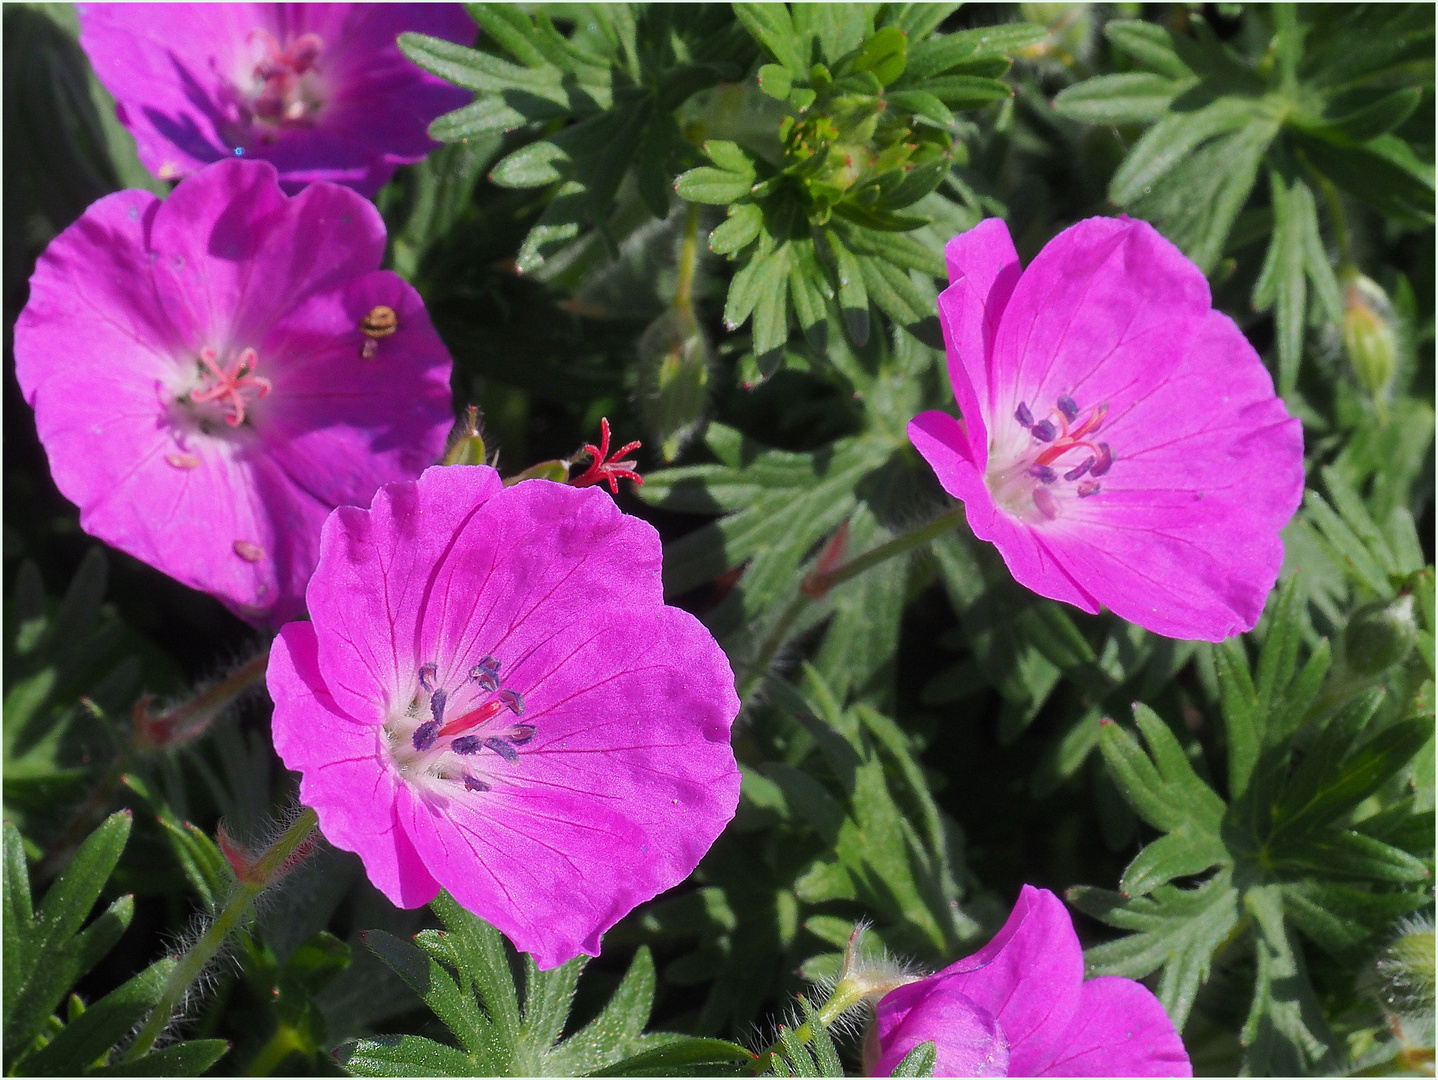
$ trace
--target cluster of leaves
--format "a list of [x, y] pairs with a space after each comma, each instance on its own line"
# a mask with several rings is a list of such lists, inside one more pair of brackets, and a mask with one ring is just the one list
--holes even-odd
[[[1330, 1071], [1405, 1067], [1366, 974], [1403, 915], [1432, 905], [1432, 9], [1415, 6], [1164, 6], [1127, 19], [1104, 7], [902, 5], [475, 5], [476, 48], [406, 36], [410, 58], [477, 96], [432, 128], [445, 145], [378, 196], [392, 237], [387, 263], [416, 284], [456, 361], [456, 403], [478, 402], [507, 474], [592, 441], [600, 415], [680, 461], [619, 498], [661, 526], [667, 595], [702, 615], [733, 661], [745, 707], [735, 746], [745, 777], [738, 816], [688, 885], [637, 911], [607, 935], [603, 957], [545, 973], [443, 897], [432, 915], [393, 910], [342, 852], [323, 851], [242, 931], [190, 1017], [199, 1039], [124, 1063], [123, 1038], [157, 992], [162, 944], [223, 901], [234, 880], [212, 836], [219, 816], [240, 836], [259, 835], [285, 795], [262, 716], [221, 724], [193, 748], [112, 765], [127, 743], [122, 717], [142, 689], [162, 693], [235, 647], [244, 631], [128, 561], [87, 557], [12, 390], [7, 417], [5, 719], [7, 1072], [158, 1070], [231, 1046], [214, 1071], [475, 1074], [843, 1074], [858, 1047], [813, 1025], [813, 979], [832, 977], [856, 921], [892, 952], [937, 966], [971, 950], [999, 925], [1021, 881], [1074, 889], [1071, 901], [1114, 928], [1089, 954], [1091, 971], [1152, 978], [1203, 1071]], [[989, 214], [1005, 216], [1025, 259], [1069, 221], [1118, 208], [1153, 221], [1210, 273], [1217, 303], [1247, 330], [1303, 424], [1314, 487], [1286, 536], [1285, 588], [1254, 635], [1218, 647], [1175, 642], [1031, 596], [961, 524], [827, 590], [805, 590], [815, 571], [926, 529], [947, 505], [903, 433], [910, 416], [952, 403], [932, 315], [944, 240]], [[121, 185], [153, 187], [75, 42], [69, 9], [6, 7], [6, 221], [7, 315], [13, 321], [34, 254], [92, 200]], [[1360, 271], [1392, 302], [1372, 309], [1394, 361], [1381, 392], [1353, 375], [1343, 336]], [[137, 811], [128, 845], [108, 820], [46, 892], [20, 951], [10, 948], [27, 854], [39, 889], [116, 799]], [[130, 909], [117, 893], [132, 891], [150, 914], [120, 939]], [[918, 1048], [900, 1074], [930, 1072], [933, 1048]], [[1137, 737], [1115, 723], [1136, 700]], [[773, 1056], [753, 1057], [756, 1028]]]
[[222, 1038], [174, 1042], [158, 1050], [130, 1057], [117, 1047], [158, 1003], [165, 981], [176, 961], [171, 957], [162, 958], [99, 999], [88, 1004], [70, 989], [116, 945], [135, 913], [132, 895], [116, 897], [94, 920], [86, 920], [107, 885], [130, 835], [131, 815], [123, 811], [112, 815], [84, 842], [59, 878], [50, 885], [38, 909], [33, 904], [30, 877], [19, 832], [7, 822], [4, 831], [4, 1068], [7, 1075], [44, 1076], [198, 1075], [217, 1061], [230, 1047]]
[[[1096, 123], [1151, 126], [1133, 145], [1109, 183], [1110, 200], [1155, 223], [1205, 271], [1212, 271], [1223, 257], [1268, 238], [1267, 250], [1250, 294], [1256, 309], [1276, 311], [1279, 388], [1288, 396], [1297, 385], [1305, 325], [1311, 319], [1339, 322], [1344, 304], [1320, 228], [1317, 206], [1338, 188], [1402, 225], [1421, 227], [1434, 221], [1432, 56], [1435, 25], [1428, 12], [1416, 5], [1305, 6], [1281, 4], [1254, 10], [1244, 36], [1222, 41], [1200, 14], [1185, 12], [1174, 27], [1121, 19], [1104, 27], [1110, 46], [1134, 64], [1135, 70], [1099, 76], [1066, 88], [1053, 102], [1068, 117]], [[1261, 174], [1268, 180], [1269, 205], [1246, 208]], [[1414, 150], [1414, 142], [1427, 145], [1427, 163]]]

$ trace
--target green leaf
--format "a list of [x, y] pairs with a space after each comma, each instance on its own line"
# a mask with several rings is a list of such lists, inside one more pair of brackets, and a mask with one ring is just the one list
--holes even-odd
[[936, 1061], [936, 1044], [932, 1041], [925, 1041], [914, 1047], [894, 1068], [890, 1075], [896, 1077], [933, 1077]]
[[29, 886], [22, 895], [19, 880], [9, 881], [9, 874], [23, 872], [23, 856], [18, 835], [6, 828], [7, 919], [13, 912], [21, 916], [18, 961], [11, 961], [7, 947], [4, 995], [4, 1049], [6, 1061], [12, 1061], [32, 1042], [71, 986], [114, 946], [128, 924], [134, 906], [129, 896], [116, 901], [77, 936], [112, 872], [129, 837], [132, 814], [123, 810], [107, 818], [81, 846], [57, 881], [52, 884], [29, 925], [23, 920]]
[[859, 261], [832, 231], [822, 230], [815, 234], [817, 253], [829, 264], [837, 282], [840, 306], [851, 338], [861, 347], [867, 340], [869, 331], [868, 295], [862, 267]]
[[87, 1075], [96, 1076], [200, 1076], [230, 1050], [230, 1044], [223, 1039], [198, 1039], [171, 1044], [133, 1060], [91, 1070]]
[[787, 6], [783, 4], [757, 3], [735, 3], [733, 7], [734, 13], [749, 32], [777, 61], [795, 75], [805, 78], [809, 68], [808, 42], [797, 34]]
[[167, 957], [157, 962], [86, 1008], [82, 1014], [73, 1020], [41, 1050], [27, 1057], [22, 1063], [19, 1070], [22, 1075], [43, 1076], [77, 1076], [122, 1040], [149, 1012], [159, 1001], [166, 981], [177, 961]]
[[957, 123], [953, 114], [940, 98], [926, 90], [893, 91], [885, 96], [891, 106], [907, 110], [920, 117], [942, 128], [949, 129]]
[[1433, 166], [1420, 161], [1404, 141], [1392, 135], [1383, 135], [1363, 143], [1352, 142], [1340, 144], [1326, 139], [1295, 135], [1294, 141], [1302, 156], [1313, 168], [1380, 213], [1413, 228], [1434, 223], [1434, 183]]
[[380, 1035], [346, 1044], [336, 1051], [336, 1060], [354, 1075], [378, 1077], [416, 1077], [445, 1076], [462, 1077], [483, 1075], [469, 1057], [455, 1048], [416, 1035]]
[[652, 957], [647, 946], [641, 946], [619, 986], [598, 1016], [546, 1056], [546, 1071], [553, 1075], [586, 1075], [613, 1064], [632, 1053], [648, 1020], [655, 990], [655, 973]]
[[483, 1016], [471, 995], [434, 958], [418, 947], [379, 930], [371, 930], [362, 935], [363, 943], [377, 955], [413, 989], [456, 1037], [470, 1055], [487, 1054], [492, 1044], [490, 1021]]
[[872, 72], [882, 86], [887, 86], [895, 81], [903, 72], [906, 64], [907, 36], [900, 28], [890, 26], [878, 30], [863, 43], [861, 54], [852, 61], [852, 70]]
[[570, 162], [570, 155], [566, 150], [550, 141], [539, 141], [524, 146], [502, 159], [489, 174], [489, 180], [502, 187], [515, 188], [528, 188], [548, 185], [564, 178], [559, 167]]
[[1013, 93], [1009, 86], [1001, 80], [977, 75], [949, 75], [927, 81], [923, 84], [923, 91], [935, 97], [945, 106], [954, 110], [969, 110], [979, 108], [990, 103], [1011, 98]]
[[1163, 973], [1155, 991], [1177, 1027], [1182, 1030], [1200, 985], [1208, 979], [1214, 952], [1225, 942], [1239, 921], [1239, 896], [1228, 870], [1223, 870], [1195, 889], [1181, 889], [1166, 884], [1145, 897], [1127, 898], [1116, 892], [1075, 886], [1065, 894], [1074, 907], [1112, 926], [1133, 931], [1130, 935], [1086, 951], [1086, 974], [1143, 978], [1162, 967]]
[[1246, 99], [1221, 98], [1196, 111], [1171, 114], [1154, 126], [1136, 143], [1110, 182], [1109, 196], [1116, 204], [1125, 205], [1137, 200], [1202, 143], [1217, 136], [1244, 128], [1255, 118], [1255, 105]]
[[1306, 972], [1302, 954], [1290, 936], [1284, 922], [1281, 891], [1274, 885], [1250, 889], [1245, 897], [1245, 906], [1252, 912], [1259, 929], [1256, 947], [1258, 967], [1254, 994], [1248, 1018], [1240, 1038], [1245, 1046], [1245, 1067], [1251, 1075], [1302, 1075], [1322, 1068], [1332, 1055], [1333, 1037]]
[[466, 979], [472, 980], [501, 1037], [507, 1045], [516, 1045], [524, 1037], [519, 1005], [504, 938], [498, 930], [459, 906], [448, 893], [443, 892], [430, 904], [449, 929], [449, 938], [462, 973]]
[[728, 205], [748, 195], [753, 184], [753, 174], [744, 174], [706, 166], [701, 166], [681, 174], [676, 181], [675, 188], [680, 197], [692, 202], [716, 205]]
[[739, 1045], [719, 1039], [676, 1036], [670, 1041], [593, 1072], [591, 1076], [694, 1076], [730, 1074], [737, 1071], [736, 1067], [754, 1061], [756, 1056]]
[[775, 64], [767, 64], [760, 67], [758, 74], [760, 89], [769, 96], [782, 101], [787, 100], [793, 85], [793, 77], [789, 69], [781, 65]]
[[1339, 960], [1349, 963], [1360, 963], [1368, 958], [1375, 940], [1398, 919], [1427, 905], [1428, 897], [1422, 892], [1397, 892], [1377, 893], [1322, 881], [1310, 880], [1284, 884], [1282, 888], [1284, 914], [1301, 933]]
[[1136, 897], [1146, 895], [1175, 878], [1198, 875], [1214, 866], [1230, 860], [1227, 848], [1216, 835], [1191, 835], [1186, 831], [1172, 832], [1149, 844], [1132, 860], [1122, 875], [1119, 889], [1127, 896]]
[[526, 993], [524, 1010], [525, 1040], [532, 1051], [546, 1052], [557, 1042], [569, 1015], [578, 980], [589, 957], [577, 957], [552, 970], [540, 971], [530, 955], [525, 954], [525, 977]]
[[1062, 115], [1075, 120], [1101, 124], [1154, 123], [1164, 118], [1173, 99], [1191, 84], [1187, 81], [1179, 81], [1157, 74], [1139, 72], [1099, 76], [1066, 88], [1054, 98], [1054, 108]]
[[788, 339], [788, 289], [790, 273], [795, 264], [794, 253], [791, 244], [785, 244], [771, 255], [762, 259], [754, 277], [752, 287], [756, 293], [753, 315], [753, 345], [756, 355], [763, 357], [780, 349]]
[[1172, 79], [1183, 79], [1192, 77], [1194, 73], [1174, 49], [1169, 32], [1162, 26], [1139, 20], [1113, 20], [1104, 25], [1104, 34], [1113, 45], [1152, 71]]

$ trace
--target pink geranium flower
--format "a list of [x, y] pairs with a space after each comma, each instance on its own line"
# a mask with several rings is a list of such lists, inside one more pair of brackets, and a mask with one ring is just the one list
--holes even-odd
[[271, 160], [287, 192], [321, 179], [345, 184], [369, 196], [385, 183], [398, 165], [422, 160], [436, 145], [425, 133], [431, 120], [468, 102], [471, 95], [419, 69], [403, 57], [395, 42], [400, 33], [413, 30], [467, 45], [475, 39], [475, 25], [460, 4], [265, 4], [259, 3], [123, 4], [80, 4], [81, 42], [100, 80], [116, 99], [118, 117], [135, 135], [140, 160], [162, 180], [188, 176], [208, 163], [237, 156]]
[[662, 603], [660, 540], [652, 526], [621, 513], [604, 492], [531, 479], [506, 489], [493, 468], [449, 465], [379, 490], [370, 509], [339, 508], [325, 524], [320, 561], [307, 595], [313, 622], [289, 623], [274, 644], [268, 674], [275, 746], [286, 765], [301, 772], [300, 800], [317, 811], [322, 833], [337, 846], [359, 854], [373, 883], [402, 908], [424, 905], [443, 887], [462, 905], [494, 924], [544, 969], [599, 950], [600, 935], [635, 906], [686, 879], [736, 810], [740, 779], [728, 738], [739, 704], [727, 658], [695, 617]]
[[[269, 163], [232, 161], [214, 165], [180, 184], [166, 202], [145, 191], [126, 190], [101, 199], [51, 243], [39, 260], [15, 332], [16, 371], [60, 491], [79, 506], [84, 530], [197, 589], [211, 593], [252, 623], [279, 622], [303, 612], [304, 588], [317, 560], [320, 526], [335, 505], [367, 502], [384, 482], [415, 476], [441, 453], [452, 418], [449, 385], [451, 362], [414, 289], [393, 273], [378, 270], [385, 248], [385, 228], [374, 206], [347, 188], [319, 183], [288, 199]], [[397, 313], [397, 329], [363, 360], [365, 315], [381, 305]]]
[[1279, 531], [1300, 504], [1304, 476], [1301, 424], [1287, 414], [1260, 359], [1231, 319], [1212, 309], [1208, 284], [1194, 264], [1142, 220], [1092, 218], [1061, 232], [1022, 272], [1005, 223], [993, 218], [951, 241], [946, 251], [951, 284], [939, 298], [951, 379], [962, 421], [935, 410], [910, 422], [909, 436], [950, 494], [962, 500], [974, 535], [995, 543], [1016, 580], [1039, 594], [1097, 613], [1101, 604], [1131, 622], [1170, 637], [1217, 641], [1255, 626], [1284, 557]]
[[1082, 951], [1065, 907], [1052, 893], [1025, 885], [1013, 912], [1000, 932], [982, 950], [927, 978], [897, 988], [881, 998], [866, 1054], [869, 1075], [888, 1076], [908, 1052], [925, 1041], [936, 1043], [936, 1077], [1051, 1076], [1191, 1077], [1190, 1060], [1166, 1012], [1151, 992], [1133, 980], [1108, 976], [1085, 981]]

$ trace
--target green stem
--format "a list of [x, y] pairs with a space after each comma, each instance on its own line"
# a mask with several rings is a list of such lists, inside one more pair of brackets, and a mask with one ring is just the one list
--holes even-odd
[[231, 933], [246, 917], [254, 900], [282, 874], [286, 863], [309, 837], [319, 823], [314, 809], [304, 808], [293, 824], [260, 856], [247, 880], [238, 881], [223, 908], [202, 934], [179, 959], [167, 978], [158, 1002], [125, 1055], [125, 1061], [133, 1061], [147, 1053], [168, 1024], [193, 983], [198, 979]]
[[1335, 186], [1325, 177], [1318, 177], [1318, 185], [1323, 193], [1333, 225], [1336, 243], [1338, 248], [1341, 268], [1346, 268], [1353, 265], [1345, 214]]
[[288, 1024], [280, 1022], [271, 1037], [246, 1069], [244, 1075], [249, 1076], [269, 1076], [280, 1063], [293, 1052], [307, 1053], [307, 1047], [300, 1039], [295, 1029]]
[[811, 597], [821, 597], [833, 588], [892, 558], [938, 538], [956, 526], [963, 518], [963, 506], [955, 506], [924, 526], [885, 542], [833, 570], [824, 573], [812, 572], [781, 614], [761, 646], [740, 690], [740, 699], [746, 701], [757, 686], [795, 623], [807, 606]]
[[143, 731], [137, 731], [137, 742], [141, 749], [168, 749], [199, 737], [208, 729], [209, 724], [248, 690], [264, 681], [271, 647], [267, 646], [259, 654], [235, 670], [214, 686], [164, 713], [154, 717], [145, 716]]
[[888, 541], [853, 559], [834, 570], [814, 576], [810, 582], [810, 587], [821, 595], [831, 589], [895, 556], [938, 538], [956, 526], [963, 518], [963, 507], [956, 506], [926, 525]]
[[[835, 987], [827, 1001], [809, 1019], [794, 1029], [792, 1036], [802, 1045], [807, 1045], [814, 1036], [816, 1026], [821, 1029], [829, 1027], [846, 1011], [859, 1003], [863, 997], [863, 990], [857, 982], [845, 978]], [[782, 1043], [778, 1039], [766, 1048], [750, 1066], [751, 1071], [756, 1075], [768, 1069], [771, 1057], [780, 1051]]]
[[687, 307], [691, 304], [692, 288], [697, 264], [698, 242], [699, 205], [691, 202], [686, 208], [685, 231], [679, 259], [678, 276], [673, 303], [675, 307]]

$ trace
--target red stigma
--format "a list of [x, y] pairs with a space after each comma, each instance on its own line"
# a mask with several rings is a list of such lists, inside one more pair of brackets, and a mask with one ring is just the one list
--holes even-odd
[[272, 390], [272, 384], [268, 379], [253, 374], [258, 361], [257, 353], [252, 347], [243, 350], [228, 369], [221, 368], [217, 362], [217, 352], [208, 347], [200, 351], [199, 360], [207, 385], [193, 390], [189, 396], [191, 401], [198, 403], [220, 401], [227, 412], [224, 419], [231, 427], [238, 426], [244, 422], [248, 400], [256, 400], [265, 396]]
[[437, 734], [436, 739], [457, 735], [476, 727], [498, 714], [505, 707], [502, 701], [496, 699], [488, 702], [476, 709], [444, 725]]
[[611, 434], [607, 418], [601, 418], [601, 441], [598, 447], [588, 443], [577, 453], [576, 458], [589, 455], [591, 462], [584, 473], [567, 481], [571, 486], [585, 487], [604, 482], [609, 484], [612, 494], [617, 495], [619, 479], [630, 479], [638, 485], [644, 482], [635, 469], [637, 462], [623, 459], [627, 455], [641, 447], [642, 443], [636, 440], [625, 445], [610, 455], [609, 450]]

